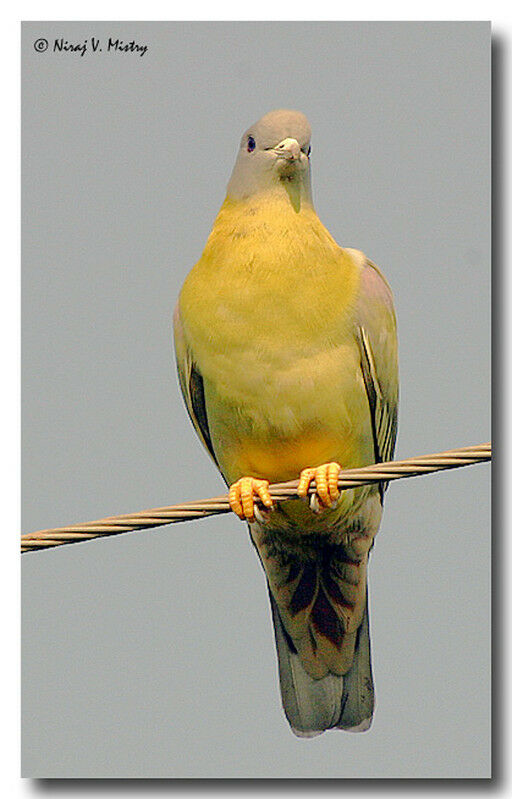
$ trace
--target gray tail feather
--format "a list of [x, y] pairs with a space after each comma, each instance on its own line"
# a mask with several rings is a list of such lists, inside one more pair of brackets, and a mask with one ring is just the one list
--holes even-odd
[[312, 737], [332, 728], [355, 732], [368, 731], [372, 721], [374, 708], [374, 690], [372, 673], [369, 631], [368, 598], [362, 622], [358, 630], [352, 667], [343, 677], [331, 673], [319, 679], [312, 678], [304, 669], [291, 639], [284, 627], [275, 601], [269, 590], [278, 657], [280, 685], [283, 707], [293, 732], [300, 737]]

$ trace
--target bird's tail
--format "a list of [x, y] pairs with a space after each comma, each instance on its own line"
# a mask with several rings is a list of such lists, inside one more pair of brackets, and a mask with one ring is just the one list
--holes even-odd
[[353, 732], [365, 732], [371, 725], [374, 708], [374, 690], [371, 663], [368, 606], [367, 598], [362, 622], [357, 630], [353, 662], [349, 671], [342, 676], [330, 672], [325, 677], [314, 678], [307, 673], [302, 664], [296, 649], [282, 622], [276, 601], [269, 590], [278, 656], [280, 685], [283, 707], [293, 732], [300, 737], [313, 737], [332, 727]]

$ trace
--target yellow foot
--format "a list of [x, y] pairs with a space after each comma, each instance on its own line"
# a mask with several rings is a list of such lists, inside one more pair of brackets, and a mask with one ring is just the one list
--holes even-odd
[[[341, 466], [336, 462], [331, 462], [312, 468], [307, 468], [301, 471], [299, 481], [297, 492], [299, 496], [306, 497], [311, 483], [314, 479], [316, 487], [316, 493], [312, 495], [310, 503], [312, 509], [316, 511], [320, 510], [324, 507], [331, 507], [335, 506], [340, 493], [338, 487], [338, 478], [341, 471]], [[321, 506], [318, 503], [317, 496], [320, 500]]]
[[258, 510], [254, 501], [255, 497], [259, 498], [265, 507], [270, 509], [274, 506], [268, 488], [270, 483], [266, 480], [258, 479], [251, 477], [243, 477], [230, 486], [229, 493], [229, 501], [232, 511], [238, 515], [241, 520], [253, 521], [258, 514]]

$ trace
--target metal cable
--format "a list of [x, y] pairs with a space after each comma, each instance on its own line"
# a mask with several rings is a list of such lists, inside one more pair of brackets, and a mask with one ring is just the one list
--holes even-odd
[[[230, 512], [229, 497], [225, 494], [214, 498], [105, 518], [100, 520], [58, 528], [43, 530], [21, 536], [21, 552], [33, 551], [148, 528]], [[491, 442], [483, 444], [456, 449], [430, 455], [426, 455], [399, 461], [393, 461], [342, 471], [337, 484], [341, 490], [383, 481], [389, 481], [428, 474], [438, 471], [466, 466], [491, 460]], [[271, 497], [276, 501], [284, 500], [297, 496], [298, 480], [270, 485]], [[313, 481], [308, 493], [315, 490]]]

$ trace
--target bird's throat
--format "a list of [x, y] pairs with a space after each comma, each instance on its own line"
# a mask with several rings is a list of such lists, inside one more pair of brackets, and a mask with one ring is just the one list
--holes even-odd
[[289, 199], [291, 205], [296, 214], [300, 212], [304, 191], [300, 182], [292, 177], [290, 177], [285, 175], [280, 178], [280, 181], [283, 185]]

